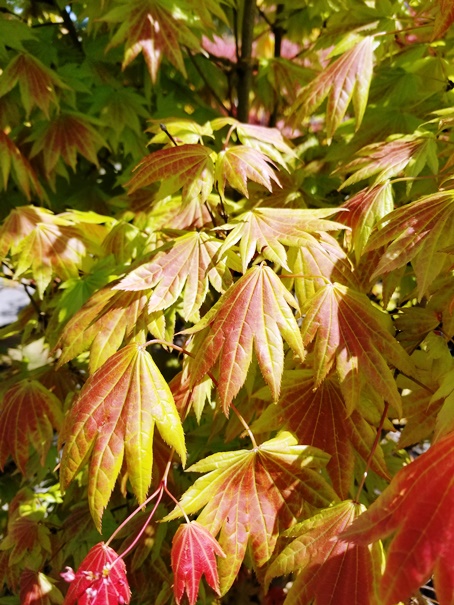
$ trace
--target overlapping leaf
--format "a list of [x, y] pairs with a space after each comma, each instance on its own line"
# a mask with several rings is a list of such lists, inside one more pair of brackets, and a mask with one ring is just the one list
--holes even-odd
[[242, 261], [243, 273], [245, 273], [248, 265], [255, 253], [261, 254], [268, 260], [287, 268], [287, 254], [284, 246], [303, 246], [306, 242], [307, 232], [314, 232], [331, 231], [344, 228], [342, 224], [325, 219], [334, 213], [332, 209], [318, 209], [314, 210], [302, 209], [269, 208], [259, 207], [244, 213], [237, 217], [230, 223], [226, 224], [221, 228], [231, 231], [221, 248], [220, 255], [240, 241], [239, 248]]
[[449, 255], [449, 248], [454, 246], [454, 191], [448, 190], [427, 196], [417, 201], [397, 209], [386, 217], [386, 225], [373, 234], [366, 249], [373, 250], [382, 246], [388, 246], [373, 274], [372, 279], [401, 267], [411, 261], [415, 271], [418, 285], [418, 293], [421, 298], [427, 291], [430, 285], [440, 272]]
[[10, 175], [25, 194], [30, 202], [31, 192], [35, 193], [39, 197], [43, 197], [43, 191], [35, 172], [28, 160], [10, 138], [9, 136], [0, 129], [0, 169], [3, 181], [3, 190], [7, 189], [8, 182]]
[[222, 242], [203, 233], [193, 231], [176, 238], [151, 257], [152, 259], [133, 270], [114, 287], [113, 289], [137, 291], [148, 289], [154, 289], [148, 303], [148, 311], [152, 312], [166, 309], [173, 305], [183, 293], [183, 307], [181, 313], [185, 320], [194, 321], [199, 320], [199, 310], [206, 296], [210, 284], [219, 292], [225, 290], [231, 283], [231, 275], [224, 262], [214, 260], [220, 250]]
[[451, 605], [454, 593], [454, 576], [452, 562], [454, 555], [454, 432], [433, 445], [428, 451], [399, 471], [385, 491], [343, 536], [359, 544], [366, 544], [394, 534], [388, 550], [386, 568], [380, 584], [380, 592], [383, 605], [391, 605], [407, 599], [433, 574], [439, 605]]
[[215, 179], [217, 188], [221, 197], [224, 198], [226, 186], [230, 186], [238, 191], [247, 198], [249, 197], [247, 185], [248, 179], [253, 181], [263, 186], [270, 191], [272, 191], [272, 181], [280, 185], [278, 178], [273, 169], [271, 159], [260, 151], [244, 145], [231, 147], [219, 153], [216, 162]]
[[[311, 370], [293, 370], [284, 373], [279, 401], [267, 409], [252, 426], [252, 431], [270, 430], [281, 427], [295, 434], [299, 442], [317, 447], [331, 455], [327, 468], [336, 490], [341, 498], [347, 498], [354, 477], [355, 450], [365, 461], [369, 458], [376, 432], [356, 409], [348, 416], [338, 383], [333, 377], [327, 378], [317, 390], [314, 389], [314, 378]], [[388, 477], [387, 470], [382, 450], [379, 446], [371, 461], [371, 468], [383, 477]]]
[[326, 115], [326, 129], [329, 140], [341, 123], [344, 118], [351, 100], [355, 111], [357, 130], [361, 124], [366, 108], [373, 67], [373, 38], [369, 36], [363, 39], [325, 69], [308, 85], [302, 89], [290, 111], [291, 118], [293, 123], [299, 122], [313, 114], [328, 96]]
[[225, 412], [245, 381], [254, 350], [264, 378], [270, 388], [274, 399], [278, 399], [284, 360], [283, 337], [297, 356], [304, 357], [304, 350], [300, 332], [291, 308], [296, 306], [295, 300], [282, 284], [279, 278], [269, 267], [262, 265], [253, 267], [231, 287], [227, 291], [210, 311], [192, 328], [184, 333], [200, 333], [196, 335], [192, 350], [194, 357], [189, 364], [192, 385], [199, 383], [216, 363], [219, 370], [219, 393]]
[[302, 326], [304, 345], [309, 344], [315, 337], [314, 352], [315, 386], [320, 384], [335, 364], [348, 411], [352, 412], [358, 404], [362, 389], [366, 385], [396, 408], [401, 410], [401, 401], [389, 363], [408, 375], [414, 374], [414, 367], [409, 357], [393, 336], [388, 316], [373, 306], [366, 296], [348, 287], [338, 284], [327, 284], [316, 292], [303, 309], [305, 315]]
[[177, 191], [182, 188], [182, 200], [187, 203], [196, 198], [202, 203], [207, 199], [212, 190], [214, 181], [214, 166], [212, 158], [213, 151], [209, 148], [198, 144], [186, 144], [175, 147], [165, 148], [151, 154], [143, 159], [137, 166], [131, 179], [126, 185], [129, 195], [138, 189], [159, 181], [163, 182], [157, 197], [163, 198]]
[[124, 462], [133, 491], [140, 503], [145, 500], [151, 480], [153, 457], [153, 435], [155, 424], [166, 442], [176, 449], [184, 464], [186, 458], [183, 429], [171, 392], [149, 353], [144, 348], [131, 343], [109, 358], [106, 363], [88, 379], [65, 421], [60, 441], [65, 444], [61, 464], [61, 483], [66, 488], [89, 458], [89, 477], [88, 496], [90, 508], [96, 524], [100, 528], [102, 515]]
[[199, 591], [199, 586], [202, 576], [205, 575], [207, 582], [212, 589], [219, 595], [219, 580], [215, 555], [225, 557], [224, 553], [218, 543], [207, 529], [196, 521], [180, 525], [173, 539], [171, 555], [172, 567], [174, 574], [174, 593], [176, 602], [179, 605], [185, 591], [186, 591], [190, 605], [195, 605]]
[[53, 431], [61, 428], [63, 416], [60, 402], [55, 395], [36, 380], [25, 379], [15, 384], [4, 394], [0, 409], [0, 469], [4, 467], [9, 455], [10, 455], [22, 473], [26, 475], [26, 467], [29, 456], [30, 445], [38, 452], [41, 464], [43, 465], [53, 439]]
[[56, 582], [40, 572], [33, 571], [29, 569], [25, 569], [21, 574], [20, 583], [20, 601], [21, 605], [51, 605], [52, 603], [61, 604], [64, 598], [58, 588], [53, 584]]
[[288, 574], [292, 572], [298, 572], [285, 601], [285, 605], [369, 605], [375, 602], [375, 584], [380, 571], [381, 558], [379, 548], [375, 547], [371, 549], [366, 546], [358, 546], [346, 543], [338, 536], [348, 528], [361, 511], [361, 506], [349, 501], [345, 501], [301, 523], [286, 534], [296, 538], [276, 557], [266, 575], [267, 584], [274, 577]]
[[[261, 567], [271, 558], [279, 532], [291, 526], [303, 511], [308, 512], [313, 507], [320, 508], [337, 499], [336, 495], [322, 478], [317, 469], [326, 464], [328, 456], [315, 448], [298, 445], [296, 439], [288, 433], [283, 433], [255, 449], [218, 453], [198, 462], [187, 470], [208, 473], [193, 484], [181, 499], [181, 505], [187, 514], [192, 514], [205, 507], [197, 520], [215, 537], [220, 530], [219, 543], [227, 557], [219, 562], [221, 594], [225, 594], [235, 579], [249, 544], [253, 561], [257, 568]], [[181, 510], [177, 507], [166, 519], [181, 517]]]

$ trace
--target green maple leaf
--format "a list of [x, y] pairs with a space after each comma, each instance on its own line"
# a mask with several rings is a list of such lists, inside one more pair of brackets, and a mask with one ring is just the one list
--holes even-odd
[[27, 159], [6, 133], [0, 130], [0, 170], [3, 180], [3, 189], [6, 191], [10, 174], [16, 183], [26, 195], [28, 201], [30, 201], [32, 192], [36, 194], [38, 197], [43, 198], [44, 194], [36, 174], [34, 170]]
[[[281, 394], [278, 402], [268, 407], [251, 428], [254, 432], [274, 430], [278, 426], [290, 431], [297, 437], [299, 442], [314, 446], [330, 454], [331, 458], [327, 466], [334, 487], [341, 498], [347, 498], [354, 477], [355, 451], [365, 460], [369, 459], [371, 451], [377, 432], [357, 410], [348, 415], [339, 386], [334, 377], [327, 378], [318, 389], [315, 389], [313, 372], [309, 370], [294, 370], [284, 372], [281, 388]], [[371, 469], [383, 477], [389, 478], [383, 453], [379, 445], [371, 460]]]
[[185, 320], [192, 321], [199, 319], [199, 310], [208, 292], [209, 283], [219, 292], [224, 291], [231, 283], [231, 275], [224, 262], [215, 262], [215, 258], [221, 250], [222, 242], [203, 233], [193, 231], [176, 238], [154, 253], [151, 260], [133, 270], [113, 288], [119, 290], [138, 291], [146, 289], [153, 289], [148, 302], [148, 311], [153, 312], [170, 308], [183, 293], [183, 307], [180, 313]]
[[381, 562], [381, 554], [378, 545], [371, 550], [366, 546], [358, 546], [346, 543], [339, 537], [362, 511], [363, 507], [350, 501], [344, 501], [331, 508], [327, 509], [292, 528], [285, 534], [295, 538], [273, 561], [267, 572], [265, 580], [268, 586], [272, 578], [294, 572], [298, 572], [285, 601], [286, 605], [365, 605], [375, 602], [375, 585], [380, 572]]
[[253, 267], [224, 293], [214, 307], [193, 327], [183, 332], [189, 334], [200, 332], [195, 337], [192, 353], [195, 359], [191, 359], [188, 366], [192, 385], [199, 384], [218, 361], [219, 373], [219, 393], [225, 412], [245, 381], [254, 350], [264, 379], [270, 387], [273, 398], [278, 399], [284, 360], [283, 337], [295, 353], [302, 358], [305, 354], [299, 329], [291, 309], [296, 307], [295, 300], [282, 284], [279, 278], [269, 267], [262, 265]]
[[[253, 562], [258, 569], [271, 558], [280, 531], [291, 526], [298, 516], [314, 507], [320, 508], [337, 499], [336, 495], [316, 470], [327, 463], [328, 456], [315, 448], [298, 445], [296, 439], [288, 433], [284, 433], [252, 450], [217, 453], [191, 466], [187, 471], [208, 473], [203, 477], [198, 479], [183, 496], [180, 503], [186, 514], [192, 514], [205, 507], [197, 520], [215, 537], [220, 531], [219, 544], [226, 556], [219, 564], [220, 587], [222, 595], [229, 589], [236, 577], [249, 543]], [[182, 516], [181, 508], [177, 507], [164, 520], [169, 520]]]
[[222, 230], [231, 230], [220, 251], [220, 256], [240, 240], [239, 248], [244, 274], [255, 253], [261, 254], [268, 260], [288, 269], [287, 262], [287, 255], [284, 245], [296, 247], [303, 246], [306, 242], [307, 232], [317, 232], [341, 229], [342, 224], [324, 219], [333, 214], [333, 209], [301, 209], [269, 208], [259, 207], [244, 213], [235, 218], [232, 222], [222, 226]]
[[133, 491], [140, 503], [145, 500], [151, 481], [153, 458], [153, 432], [156, 425], [163, 439], [177, 451], [184, 465], [186, 458], [184, 435], [180, 419], [170, 390], [149, 353], [139, 345], [129, 344], [112, 356], [88, 379], [66, 418], [60, 439], [65, 445], [62, 456], [60, 473], [62, 485], [65, 489], [89, 459], [88, 501], [96, 526], [100, 529], [102, 515], [124, 462]]

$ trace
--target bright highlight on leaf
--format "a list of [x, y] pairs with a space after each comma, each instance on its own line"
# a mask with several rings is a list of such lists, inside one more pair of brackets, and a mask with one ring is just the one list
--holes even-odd
[[175, 599], [179, 605], [186, 590], [190, 605], [195, 605], [199, 591], [199, 585], [203, 574], [210, 587], [220, 596], [219, 581], [215, 555], [222, 557], [226, 556], [221, 548], [210, 532], [202, 525], [196, 521], [180, 525], [173, 539], [171, 555], [172, 568], [174, 572], [174, 591]]
[[89, 458], [89, 476], [88, 497], [91, 513], [99, 530], [102, 516], [124, 462], [133, 491], [140, 503], [145, 500], [151, 481], [153, 457], [153, 432], [156, 425], [162, 438], [176, 450], [185, 465], [186, 455], [183, 429], [171, 392], [149, 353], [143, 348], [135, 344], [129, 344], [111, 357], [99, 370], [89, 377], [66, 419], [61, 438], [64, 447], [60, 473], [62, 485], [65, 489]]

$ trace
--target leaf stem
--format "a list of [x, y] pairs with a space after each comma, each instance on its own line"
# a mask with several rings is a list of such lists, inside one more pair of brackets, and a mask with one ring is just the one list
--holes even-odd
[[164, 489], [166, 493], [181, 511], [187, 523], [191, 523], [184, 509], [180, 503], [167, 488], [168, 487], [164, 486]]
[[253, 434], [247, 422], [233, 403], [231, 403], [229, 407], [233, 410], [240, 422], [246, 430], [251, 440], [254, 449], [257, 449], [258, 447], [257, 443]]

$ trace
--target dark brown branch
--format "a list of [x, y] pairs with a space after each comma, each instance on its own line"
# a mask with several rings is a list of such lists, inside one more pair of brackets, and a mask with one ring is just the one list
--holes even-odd
[[245, 0], [241, 36], [241, 46], [240, 57], [238, 67], [238, 87], [237, 92], [238, 96], [237, 109], [237, 120], [247, 123], [249, 119], [250, 93], [252, 85], [252, 52], [253, 36], [256, 8], [256, 0]]

